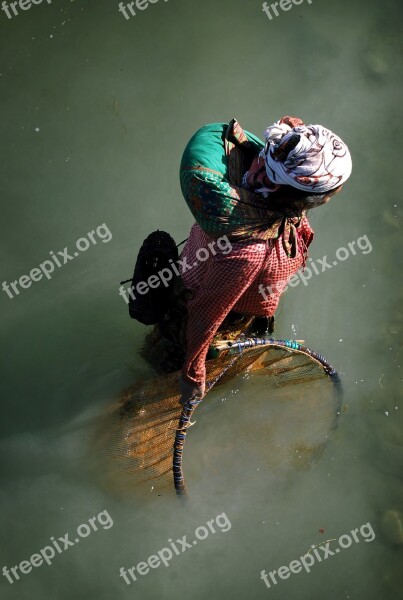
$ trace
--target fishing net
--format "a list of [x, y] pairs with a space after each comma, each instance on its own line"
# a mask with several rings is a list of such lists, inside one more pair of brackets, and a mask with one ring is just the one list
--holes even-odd
[[[148, 483], [155, 491], [174, 483], [178, 495], [186, 492], [182, 464], [182, 458], [185, 440], [189, 429], [190, 442], [186, 448], [189, 455], [192, 451], [190, 422], [198, 401], [189, 402], [183, 407], [179, 405], [179, 371], [144, 382], [132, 385], [123, 394], [119, 401], [108, 408], [102, 427], [97, 436], [97, 453], [102, 456], [103, 470], [112, 485], [130, 489], [134, 485]], [[326, 413], [326, 429], [334, 426], [339, 410], [338, 376], [336, 372], [322, 356], [294, 341], [251, 338], [242, 341], [228, 342], [217, 358], [207, 361], [206, 389], [217, 388], [232, 380], [236, 375], [250, 373], [264, 378], [265, 402], [269, 403], [281, 391], [281, 402], [297, 403], [298, 398], [309, 398], [316, 403], [308, 408], [313, 411], [322, 406]], [[214, 437], [214, 423], [209, 423], [209, 431]], [[208, 402], [208, 392], [198, 411], [203, 411], [203, 403]], [[219, 436], [214, 443], [220, 447]]]

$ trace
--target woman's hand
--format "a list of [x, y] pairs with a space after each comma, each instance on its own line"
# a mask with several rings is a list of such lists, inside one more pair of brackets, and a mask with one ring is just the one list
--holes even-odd
[[186, 382], [181, 376], [179, 380], [181, 396], [179, 400], [179, 404], [184, 405], [189, 401], [196, 398], [201, 400], [205, 394], [205, 383], [198, 385], [191, 383]]
[[261, 189], [273, 192], [279, 189], [280, 185], [272, 183], [268, 177], [266, 172], [265, 161], [259, 154], [253, 161], [248, 171], [244, 175], [242, 184], [247, 186], [248, 189], [252, 190], [257, 191]]

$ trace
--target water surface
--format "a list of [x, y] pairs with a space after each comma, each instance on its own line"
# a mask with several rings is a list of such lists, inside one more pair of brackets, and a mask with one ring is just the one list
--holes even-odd
[[[269, 21], [259, 2], [161, 0], [127, 21], [118, 10], [118, 2], [63, 1], [36, 5], [10, 19], [0, 13], [1, 49], [2, 281], [12, 282], [50, 257], [104, 223], [112, 235], [111, 241], [98, 243], [11, 299], [2, 291], [2, 409], [1, 564], [11, 567], [27, 559], [50, 542], [107, 509], [114, 526], [100, 530], [13, 584], [0, 577], [2, 599], [84, 598], [214, 598], [313, 598], [396, 599], [401, 588], [401, 548], [396, 514], [403, 513], [401, 367], [401, 198], [398, 159], [402, 84], [397, 67], [401, 58], [401, 7], [396, 1], [305, 2]], [[338, 428], [319, 459], [307, 467], [284, 464], [257, 470], [259, 450], [268, 462], [265, 435], [253, 436], [257, 422], [271, 419], [263, 380], [252, 386], [241, 378], [213, 393], [199, 413], [187, 445], [185, 463], [192, 500], [183, 507], [169, 489], [158, 496], [151, 489], [124, 494], [88, 475], [87, 452], [96, 418], [130, 384], [153, 374], [137, 353], [147, 328], [129, 320], [124, 302], [118, 294], [119, 281], [131, 276], [135, 255], [144, 237], [157, 228], [168, 230], [179, 242], [186, 237], [193, 221], [179, 190], [178, 171], [181, 154], [191, 134], [203, 124], [237, 117], [243, 127], [260, 135], [266, 126], [287, 113], [333, 128], [350, 146], [354, 163], [353, 175], [342, 193], [310, 216], [316, 235], [311, 251], [312, 259], [335, 258], [337, 250], [366, 235], [373, 250], [354, 255], [284, 294], [277, 316], [276, 336], [302, 339], [329, 358], [343, 376], [344, 408]], [[268, 589], [260, 579], [261, 570], [271, 571], [296, 559], [313, 546], [370, 522], [377, 536], [370, 544], [363, 541]], [[119, 575], [120, 566], [131, 567], [186, 533], [190, 539], [195, 529], [224, 512], [233, 526], [226, 532], [219, 532], [128, 586]], [[292, 421], [286, 430], [290, 438], [299, 435], [298, 425]], [[219, 430], [210, 417], [225, 407]], [[248, 463], [257, 468], [246, 476]], [[242, 405], [249, 403], [250, 420]], [[248, 455], [250, 436], [255, 442]]]

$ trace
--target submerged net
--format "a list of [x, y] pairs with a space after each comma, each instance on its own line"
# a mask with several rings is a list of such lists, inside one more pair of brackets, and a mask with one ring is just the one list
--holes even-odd
[[[102, 456], [103, 470], [112, 486], [129, 489], [136, 485], [146, 482], [156, 490], [173, 483], [178, 494], [185, 493], [185, 487], [182, 466], [182, 455], [188, 425], [197, 402], [189, 403], [182, 408], [179, 404], [179, 371], [152, 379], [141, 384], [134, 384], [125, 391], [119, 401], [108, 408], [102, 427], [97, 436], [97, 453]], [[293, 341], [254, 338], [239, 342], [231, 343], [231, 348], [224, 350], [218, 358], [207, 361], [206, 389], [221, 386], [240, 373], [251, 373], [264, 376], [266, 399], [268, 403], [280, 389], [282, 401], [293, 401], [304, 394], [315, 398], [315, 406], [323, 406], [327, 416], [327, 427], [334, 425], [339, 411], [339, 395], [336, 391], [338, 380], [337, 373], [322, 356]], [[203, 404], [208, 398], [208, 393], [198, 411], [203, 410]], [[209, 423], [209, 429], [214, 428], [214, 423]], [[191, 443], [187, 450], [191, 454]], [[215, 443], [220, 446], [220, 438]]]

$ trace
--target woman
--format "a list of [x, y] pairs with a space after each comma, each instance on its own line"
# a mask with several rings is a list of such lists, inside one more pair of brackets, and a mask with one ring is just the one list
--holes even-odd
[[[273, 317], [287, 280], [305, 264], [308, 249], [314, 235], [306, 216], [307, 210], [326, 203], [340, 189], [351, 173], [352, 163], [348, 148], [339, 137], [320, 125], [305, 125], [301, 119], [286, 116], [265, 131], [265, 144], [252, 134], [243, 130], [235, 119], [228, 124], [220, 123], [205, 126], [194, 135], [186, 147], [181, 164], [180, 177], [183, 195], [196, 220], [181, 256], [192, 267], [182, 273], [183, 284], [190, 292], [187, 307], [186, 357], [180, 383], [182, 404], [205, 395], [205, 360], [209, 346], [218, 329], [230, 311], [256, 317]], [[212, 249], [214, 240], [225, 235], [232, 245], [230, 253], [210, 252], [207, 259], [200, 263], [200, 249]]]

